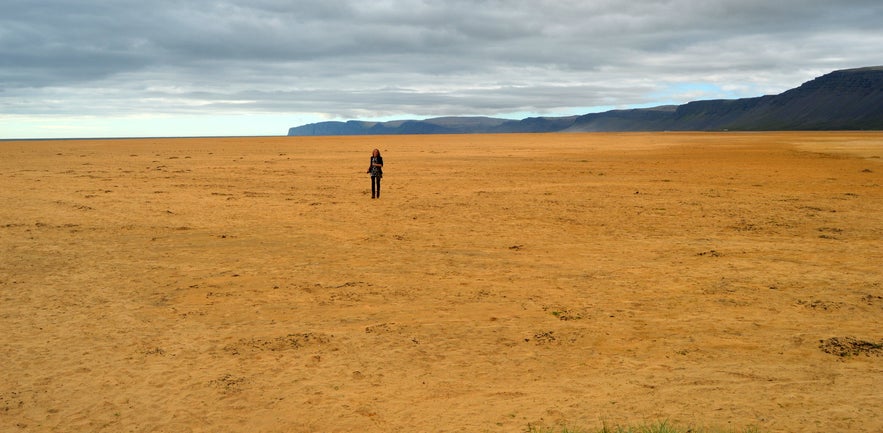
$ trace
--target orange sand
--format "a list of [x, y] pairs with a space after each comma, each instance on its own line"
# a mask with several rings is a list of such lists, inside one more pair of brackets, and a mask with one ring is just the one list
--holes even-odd
[[[883, 339], [883, 133], [695, 133], [97, 140], [0, 143], [0, 432], [520, 432], [531, 426], [595, 427], [660, 421], [723, 428], [754, 426], [765, 432], [883, 432], [883, 353], [872, 350], [847, 358], [824, 352], [820, 340], [851, 337], [875, 344]], [[372, 148], [381, 148], [386, 163], [382, 199], [371, 201], [367, 165]]]

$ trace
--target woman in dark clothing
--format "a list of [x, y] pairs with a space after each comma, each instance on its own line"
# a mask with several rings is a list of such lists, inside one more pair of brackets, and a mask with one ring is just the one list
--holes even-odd
[[370, 161], [370, 165], [367, 173], [370, 173], [372, 189], [372, 199], [380, 197], [380, 187], [382, 175], [383, 159], [378, 149], [374, 149]]

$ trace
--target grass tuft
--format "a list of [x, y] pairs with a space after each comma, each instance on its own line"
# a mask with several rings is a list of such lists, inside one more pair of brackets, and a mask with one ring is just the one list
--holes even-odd
[[553, 427], [544, 427], [529, 425], [525, 433], [760, 433], [756, 427], [752, 426], [741, 429], [701, 428], [689, 426], [679, 426], [671, 424], [667, 421], [660, 422], [636, 426], [612, 426], [605, 424], [600, 429], [590, 430], [565, 426]]

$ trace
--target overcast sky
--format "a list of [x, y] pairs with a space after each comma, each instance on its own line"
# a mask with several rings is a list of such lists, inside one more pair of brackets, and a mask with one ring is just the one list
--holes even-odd
[[224, 1], [191, 0], [0, 0], [0, 138], [229, 135], [285, 135], [289, 127], [325, 120], [422, 118], [453, 115], [481, 115], [513, 118], [582, 114], [612, 109], [683, 103], [699, 99], [751, 97], [779, 93], [832, 70], [883, 65], [883, 3], [879, 0], [658, 0], [502, 1], [332, 0], [308, 1], [270, 0]]

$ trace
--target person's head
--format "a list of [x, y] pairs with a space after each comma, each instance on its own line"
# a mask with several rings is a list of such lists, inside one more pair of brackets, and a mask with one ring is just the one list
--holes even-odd
[[373, 149], [372, 156], [377, 157], [381, 157], [380, 152], [377, 148]]

